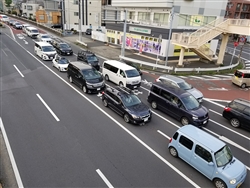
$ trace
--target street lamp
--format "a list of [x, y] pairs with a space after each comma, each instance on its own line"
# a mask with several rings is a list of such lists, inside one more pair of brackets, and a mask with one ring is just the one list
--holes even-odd
[[79, 0], [79, 41], [82, 41], [82, 0]]
[[168, 44], [166, 50], [166, 59], [165, 66], [167, 66], [168, 60], [169, 51], [170, 45], [170, 41], [172, 33], [172, 28], [174, 13], [174, 5], [172, 5], [172, 7], [170, 16], [170, 20], [169, 23], [170, 21], [169, 26], [170, 24], [169, 29]]
[[159, 57], [160, 49], [160, 45], [162, 40], [162, 36], [160, 33], [158, 40], [158, 46], [157, 53], [156, 64], [156, 66], [159, 60], [158, 57]]
[[126, 34], [127, 20], [127, 10], [124, 10], [124, 15], [125, 13], [124, 17], [124, 21], [123, 36], [123, 41], [121, 51], [121, 56], [123, 57], [125, 55], [125, 51], [126, 39]]

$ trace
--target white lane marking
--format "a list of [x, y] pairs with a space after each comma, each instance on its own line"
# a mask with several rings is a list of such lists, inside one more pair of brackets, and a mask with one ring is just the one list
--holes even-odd
[[242, 134], [227, 127], [211, 119], [208, 120], [228, 130], [244, 138], [248, 140], [250, 140], [250, 138]]
[[[15, 36], [11, 28], [11, 27], [6, 24], [7, 26], [8, 27], [9, 27], [11, 34], [13, 38], [13, 40], [16, 40]], [[9, 35], [8, 34], [8, 36], [9, 36]], [[11, 37], [10, 36], [10, 38], [11, 38]]]
[[203, 100], [204, 100], [211, 103], [223, 108], [225, 107], [225, 106], [215, 102], [210, 99], [206, 98], [203, 98]]
[[204, 80], [206, 78], [195, 76], [188, 76], [191, 78], [199, 79]]
[[218, 79], [218, 77], [210, 76], [206, 75], [202, 75], [202, 77], [214, 79]]
[[39, 94], [36, 94], [37, 96], [48, 110], [56, 120], [57, 121], [61, 121], [59, 119], [51, 109], [41, 97]]
[[[214, 101], [221, 102], [225, 102], [228, 103], [232, 101], [226, 100], [214, 99], [206, 98], [207, 102]], [[226, 106], [221, 105], [223, 106], [219, 106], [222, 107], [224, 108]], [[215, 104], [218, 105], [218, 103]], [[216, 102], [214, 102], [214, 103], [215, 103]], [[219, 105], [220, 105], [220, 104], [219, 103]]]
[[170, 140], [170, 137], [165, 134], [159, 130], [156, 131], [159, 133], [169, 140]]
[[227, 78], [231, 78], [233, 76], [227, 75], [214, 75], [214, 76]]
[[24, 44], [28, 44], [29, 43], [25, 40], [22, 40], [26, 43]]
[[14, 67], [21, 76], [21, 77], [25, 77], [24, 76], [16, 66], [17, 65], [13, 65]]
[[204, 129], [212, 134], [216, 136], [223, 141], [228, 143], [246, 152], [250, 154], [250, 151], [246, 149], [238, 144], [225, 137], [213, 132], [210, 130], [206, 128], [202, 128]]
[[177, 76], [184, 79], [187, 79], [189, 77], [187, 76]]
[[3, 124], [2, 118], [0, 116], [0, 127], [4, 140], [8, 153], [10, 160], [14, 173], [17, 183], [18, 187], [20, 188], [24, 188], [19, 172], [17, 165], [15, 161], [15, 159], [10, 145], [7, 134], [6, 133], [5, 128]]
[[2, 52], [6, 55], [4, 56], [8, 56], [4, 50], [2, 48]]
[[112, 185], [105, 176], [98, 168], [96, 171], [106, 184], [109, 188], [114, 188]]
[[222, 116], [222, 114], [211, 109], [208, 110], [220, 116]]

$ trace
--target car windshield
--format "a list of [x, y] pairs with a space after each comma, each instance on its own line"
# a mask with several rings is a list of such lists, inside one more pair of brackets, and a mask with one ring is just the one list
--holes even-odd
[[193, 110], [199, 108], [200, 105], [198, 101], [191, 95], [188, 96], [184, 97], [183, 96], [182, 100], [184, 104], [188, 111], [189, 110]]
[[90, 62], [94, 62], [98, 61], [97, 57], [93, 55], [89, 56], [87, 56], [87, 60]]
[[218, 167], [221, 167], [226, 165], [230, 162], [231, 162], [233, 157], [230, 149], [228, 146], [224, 146], [223, 148], [218, 151], [214, 154], [215, 156], [216, 163]]
[[82, 72], [86, 80], [90, 80], [100, 78], [101, 76], [101, 74], [95, 69], [84, 69], [86, 70], [82, 70]]
[[128, 78], [140, 76], [138, 71], [135, 69], [131, 69], [133, 70], [127, 70], [125, 71]]
[[51, 46], [43, 46], [42, 48], [44, 52], [51, 52], [56, 50]]
[[180, 88], [185, 90], [189, 90], [192, 89], [192, 86], [190, 85], [186, 82], [179, 82], [181, 83], [177, 83]]
[[34, 30], [30, 30], [34, 33], [38, 33], [38, 30], [32, 29]]
[[126, 107], [128, 107], [140, 104], [141, 102], [139, 98], [135, 95], [131, 94], [123, 94], [122, 96], [121, 94], [121, 99], [123, 103]]
[[66, 44], [60, 44], [60, 47], [63, 48], [69, 48], [69, 45], [65, 43]]
[[51, 38], [47, 35], [42, 35], [41, 38]]
[[20, 23], [16, 22], [15, 21], [15, 25], [22, 25]]
[[60, 64], [69, 64], [69, 60], [65, 58], [61, 58], [58, 62]]

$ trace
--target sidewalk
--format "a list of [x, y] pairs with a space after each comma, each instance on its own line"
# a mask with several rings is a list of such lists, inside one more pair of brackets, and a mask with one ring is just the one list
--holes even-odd
[[[108, 45], [104, 43], [99, 41], [95, 41], [88, 37], [84, 35], [83, 34], [82, 41], [83, 42], [87, 44], [87, 46], [88, 50], [92, 51], [98, 55], [108, 59], [120, 60], [118, 55], [121, 55], [121, 47], [112, 44]], [[130, 50], [126, 49], [125, 52], [125, 57], [127, 57], [147, 62], [156, 64], [156, 55], [154, 55], [146, 53], [139, 54], [138, 51], [132, 49]], [[199, 58], [191, 58], [193, 59], [188, 59], [188, 64], [183, 65], [186, 68], [215, 68], [219, 66], [214, 63], [207, 63], [199, 61]], [[63, 37], [63, 39], [71, 43], [75, 43], [79, 39], [79, 35], [71, 35], [73, 36], [69, 36]], [[228, 66], [230, 63], [232, 57], [233, 56], [229, 54], [225, 54], [224, 61], [223, 60], [224, 66]], [[166, 66], [170, 66], [175, 67], [178, 65], [178, 58], [177, 60], [169, 59]], [[165, 61], [161, 60], [161, 61], [157, 63], [160, 64], [165, 65], [166, 63]], [[237, 59], [235, 56], [233, 63], [237, 63]]]

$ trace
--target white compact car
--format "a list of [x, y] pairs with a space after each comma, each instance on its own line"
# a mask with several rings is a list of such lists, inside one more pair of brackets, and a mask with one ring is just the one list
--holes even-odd
[[61, 57], [57, 55], [56, 55], [54, 59], [52, 61], [52, 66], [56, 68], [61, 72], [62, 71], [67, 71], [68, 66], [70, 61], [67, 59], [63, 57]]
[[200, 91], [193, 87], [184, 80], [178, 77], [170, 75], [162, 75], [154, 81], [159, 82], [161, 82], [166, 84], [170, 84], [185, 90], [194, 96], [199, 102], [200, 103], [201, 103], [203, 99], [203, 95]]
[[51, 38], [48, 34], [39, 34], [37, 37], [37, 39], [41, 42], [47, 42], [51, 43], [52, 39]]

